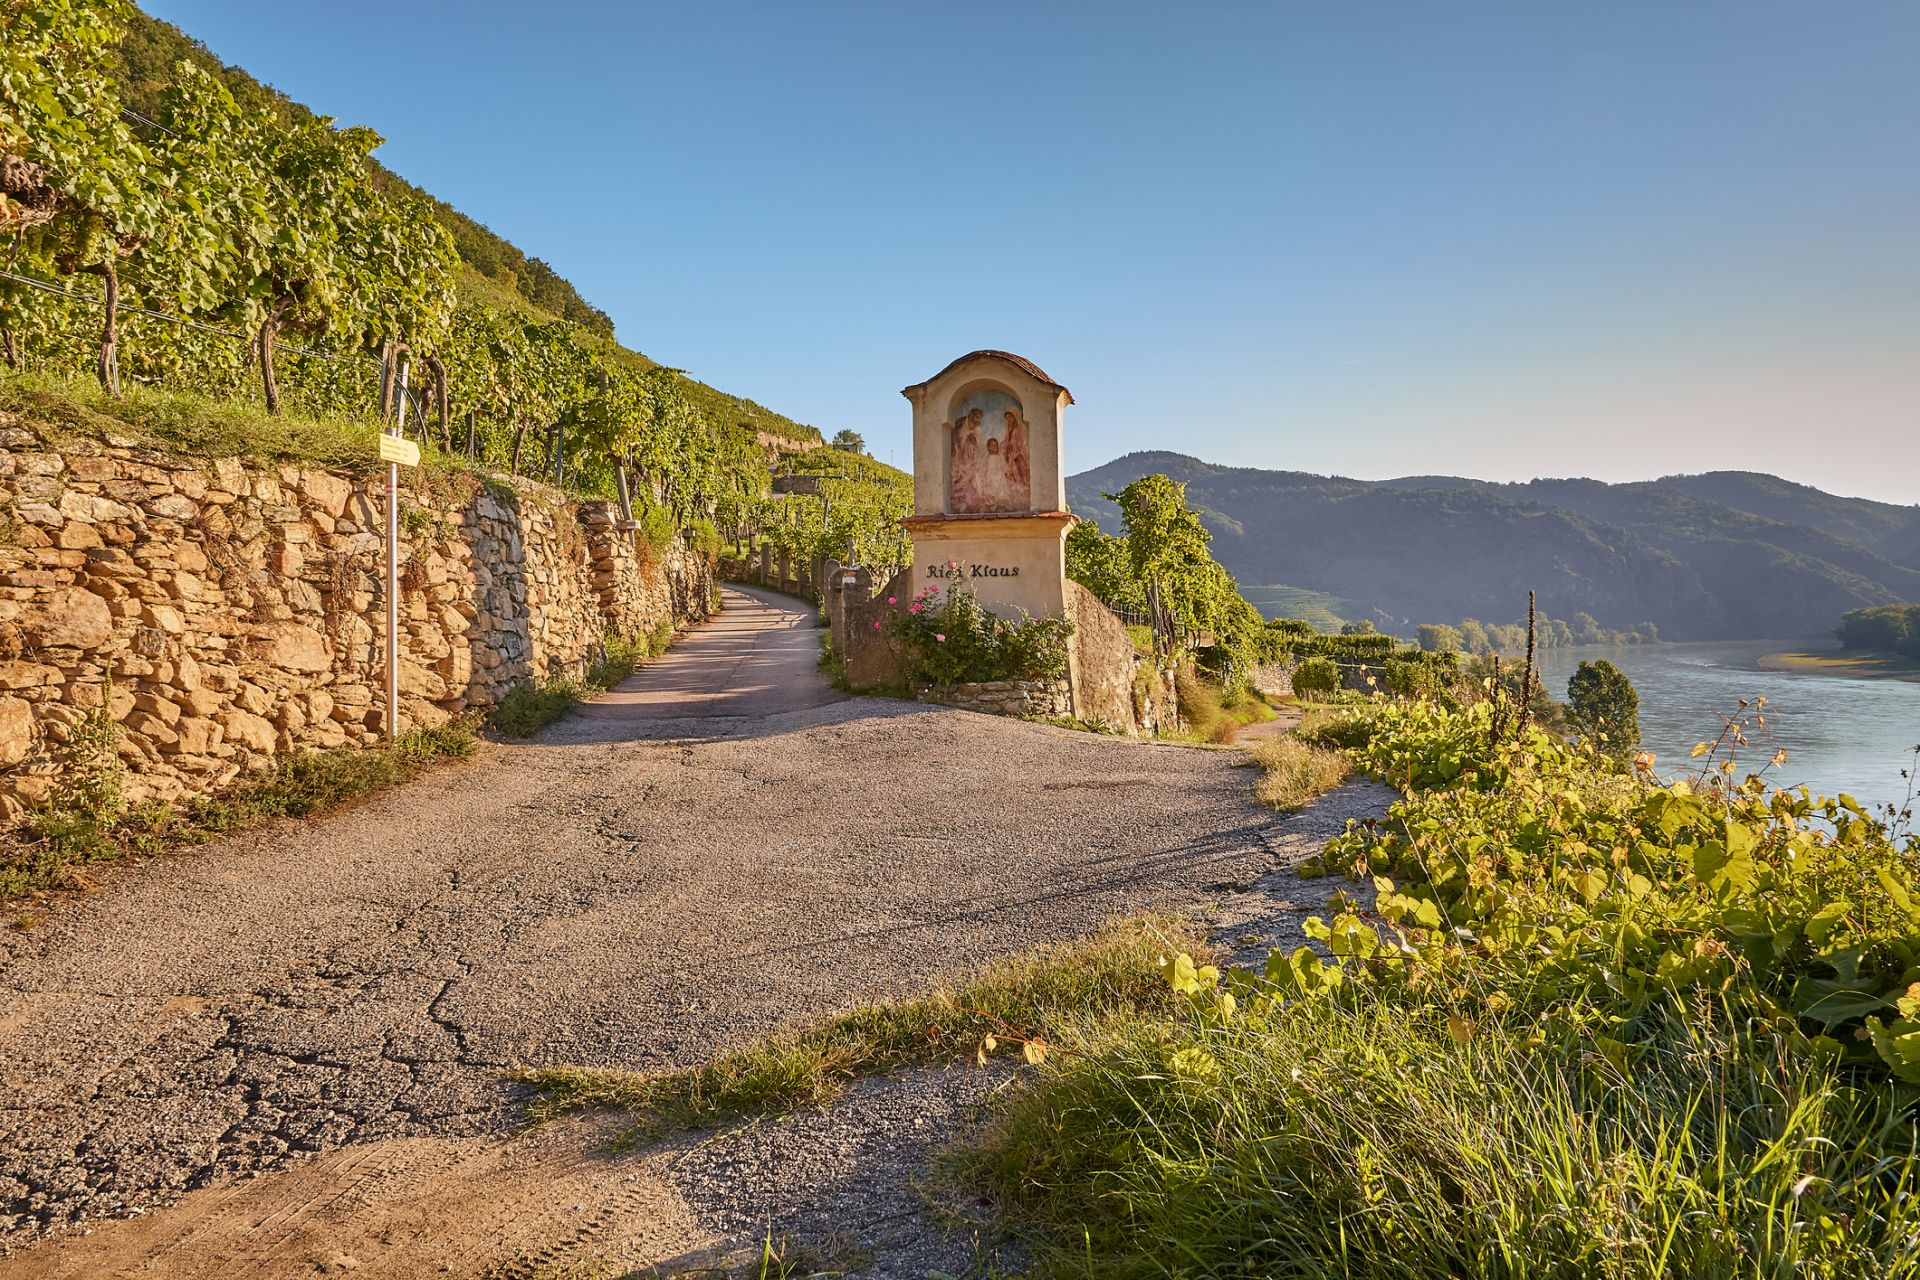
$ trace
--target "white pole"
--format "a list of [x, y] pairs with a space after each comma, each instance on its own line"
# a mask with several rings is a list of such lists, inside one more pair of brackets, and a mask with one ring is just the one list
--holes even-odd
[[[398, 648], [398, 536], [399, 530], [397, 485], [398, 463], [390, 461], [387, 469], [386, 646], [386, 735], [389, 742], [397, 739], [399, 732], [398, 682], [399, 669]], [[408, 363], [403, 357], [399, 377], [399, 392], [396, 419], [388, 434], [404, 439], [404, 422], [407, 400]]]

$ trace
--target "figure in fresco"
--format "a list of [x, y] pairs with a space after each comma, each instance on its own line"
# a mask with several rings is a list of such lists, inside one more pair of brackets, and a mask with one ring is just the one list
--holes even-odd
[[982, 510], [978, 483], [983, 452], [980, 429], [983, 413], [976, 409], [956, 419], [952, 426], [952, 454], [950, 466], [950, 509], [956, 512], [976, 512]]
[[957, 514], [1017, 512], [1030, 509], [1030, 480], [1029, 431], [1012, 396], [992, 390], [971, 395], [960, 407], [950, 427], [949, 510]]
[[1007, 408], [1004, 412], [1006, 465], [1011, 478], [1011, 484], [1023, 507], [1030, 504], [1031, 481], [1027, 425], [1015, 410]]

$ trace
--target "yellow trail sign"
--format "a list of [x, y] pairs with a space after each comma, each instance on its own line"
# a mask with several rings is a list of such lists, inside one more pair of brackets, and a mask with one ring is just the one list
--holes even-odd
[[417, 443], [400, 437], [383, 433], [379, 438], [379, 456], [382, 461], [391, 462], [410, 467], [418, 466], [420, 458], [420, 451]]

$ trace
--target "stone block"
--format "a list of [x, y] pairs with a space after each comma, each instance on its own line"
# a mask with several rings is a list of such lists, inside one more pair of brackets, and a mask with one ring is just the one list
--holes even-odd
[[164, 723], [170, 725], [181, 717], [181, 709], [177, 704], [154, 692], [144, 691], [135, 694], [133, 700], [136, 711], [157, 717]]
[[0, 661], [0, 689], [24, 689], [45, 687], [64, 683], [66, 677], [58, 667], [19, 660]]
[[26, 643], [37, 648], [68, 647], [85, 650], [96, 649], [106, 644], [113, 636], [113, 618], [106, 601], [91, 592], [75, 588], [54, 590], [42, 600], [31, 600], [16, 622]]
[[285, 670], [303, 672], [317, 672], [329, 670], [333, 664], [333, 654], [326, 638], [317, 631], [300, 623], [288, 620], [267, 623], [256, 627], [248, 646], [251, 656]]
[[0, 767], [16, 764], [27, 757], [31, 750], [34, 719], [33, 706], [24, 699], [8, 696], [0, 696]]
[[198, 514], [198, 506], [190, 499], [176, 492], [172, 492], [151, 498], [142, 505], [151, 516], [185, 522], [193, 520]]
[[274, 725], [261, 716], [237, 709], [232, 709], [217, 718], [227, 740], [249, 750], [271, 753], [277, 744], [278, 735]]

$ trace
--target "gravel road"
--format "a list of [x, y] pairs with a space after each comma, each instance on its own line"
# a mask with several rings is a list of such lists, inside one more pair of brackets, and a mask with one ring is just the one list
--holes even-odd
[[[355, 1160], [359, 1144], [505, 1142], [521, 1116], [504, 1069], [551, 1062], [650, 1068], [689, 1063], [779, 1026], [895, 994], [1045, 940], [1088, 933], [1112, 913], [1152, 906], [1195, 907], [1245, 888], [1276, 865], [1284, 822], [1252, 804], [1240, 754], [1143, 744], [947, 709], [835, 695], [818, 674], [812, 617], [791, 600], [730, 590], [727, 610], [616, 692], [528, 745], [487, 745], [477, 759], [325, 819], [285, 824], [110, 873], [101, 892], [56, 902], [30, 931], [0, 933], [0, 1245], [25, 1263], [56, 1251], [35, 1244], [93, 1219], [141, 1214], [199, 1188], [330, 1151], [313, 1169]], [[0, 1264], [0, 1275], [67, 1273]]]

